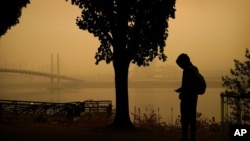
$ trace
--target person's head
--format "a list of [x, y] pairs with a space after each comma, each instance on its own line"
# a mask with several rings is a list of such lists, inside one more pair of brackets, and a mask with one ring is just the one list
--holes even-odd
[[192, 65], [192, 64], [188, 55], [183, 53], [179, 55], [176, 61], [176, 62], [180, 68], [181, 67], [183, 69], [184, 69], [188, 66]]

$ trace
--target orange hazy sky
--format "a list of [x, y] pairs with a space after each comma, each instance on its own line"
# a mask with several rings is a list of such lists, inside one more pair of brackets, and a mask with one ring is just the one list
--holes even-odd
[[[87, 32], [79, 29], [75, 23], [76, 16], [80, 16], [81, 12], [79, 8], [64, 0], [30, 0], [31, 3], [23, 9], [19, 24], [11, 28], [4, 36], [0, 38], [0, 67], [23, 68], [28, 69], [50, 71], [50, 55], [60, 53], [60, 58], [62, 73], [73, 73], [78, 75], [106, 73], [113, 71], [113, 65], [107, 65], [103, 62], [96, 67], [94, 57], [95, 53], [99, 45], [99, 41]], [[238, 59], [243, 60], [246, 47], [250, 49], [250, 0], [187, 0], [176, 0], [176, 19], [169, 19], [169, 36], [167, 40], [167, 45], [165, 49], [168, 60], [163, 63], [175, 65], [175, 60], [178, 55], [183, 52], [189, 54], [192, 62], [202, 70], [228, 70], [234, 66], [233, 59]], [[135, 66], [132, 64], [131, 69]]]

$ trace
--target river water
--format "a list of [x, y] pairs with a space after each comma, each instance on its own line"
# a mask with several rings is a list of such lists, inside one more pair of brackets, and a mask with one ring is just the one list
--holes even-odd
[[[29, 83], [28, 84], [26, 80], [25, 83], [13, 81], [8, 81], [5, 79], [0, 80], [0, 99], [9, 100], [16, 100], [35, 101], [58, 102], [71, 102], [75, 101], [96, 100], [112, 100], [113, 108], [115, 108], [115, 90], [112, 86], [110, 87], [70, 87], [65, 87], [58, 91], [52, 91], [45, 86], [47, 85], [36, 83]], [[130, 113], [136, 113], [135, 112], [134, 109], [140, 108], [142, 112], [146, 112], [146, 109], [149, 108], [153, 109], [157, 112], [159, 107], [159, 113], [162, 122], [170, 123], [178, 117], [179, 113], [179, 103], [178, 94], [173, 90], [177, 87], [129, 87], [129, 103]], [[220, 121], [220, 94], [224, 89], [220, 87], [207, 87], [206, 94], [199, 96], [198, 102], [198, 106], [197, 111], [202, 113], [205, 118], [210, 118], [215, 117], [216, 121]], [[132, 114], [131, 115], [131, 119], [133, 118]]]

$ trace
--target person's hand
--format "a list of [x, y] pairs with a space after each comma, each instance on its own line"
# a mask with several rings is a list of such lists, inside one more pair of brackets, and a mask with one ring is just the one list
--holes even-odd
[[180, 93], [181, 92], [181, 88], [177, 89], [176, 88], [175, 92]]

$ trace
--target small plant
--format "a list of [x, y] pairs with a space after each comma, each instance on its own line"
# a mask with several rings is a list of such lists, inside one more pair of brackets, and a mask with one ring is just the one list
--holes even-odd
[[159, 108], [157, 108], [157, 110], [151, 105], [147, 105], [144, 111], [140, 111], [142, 110], [139, 108], [134, 107], [134, 113], [131, 113], [133, 117], [133, 124], [137, 127], [143, 129], [149, 130], [162, 129], [165, 124], [163, 123], [165, 122], [161, 122], [161, 117], [159, 113]]

